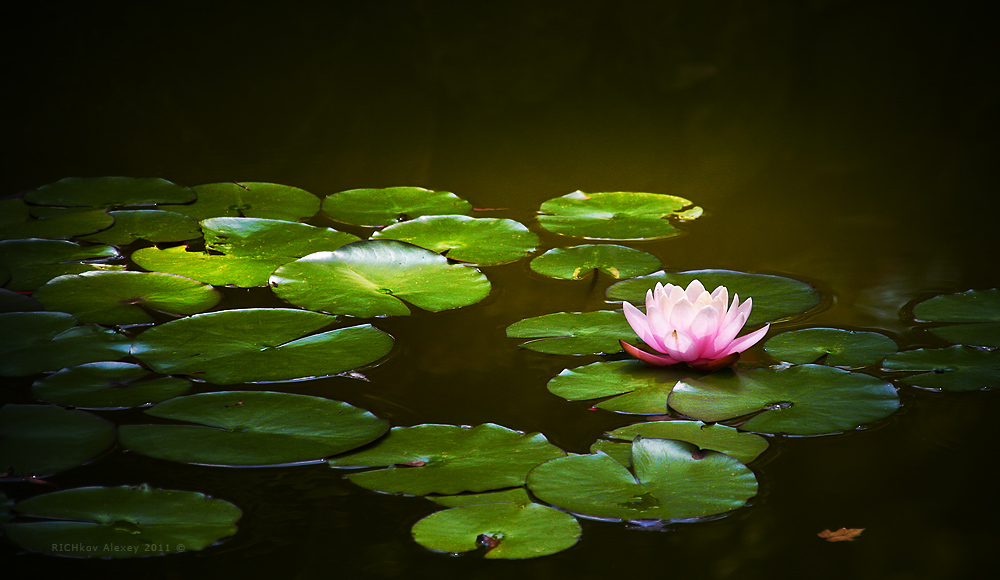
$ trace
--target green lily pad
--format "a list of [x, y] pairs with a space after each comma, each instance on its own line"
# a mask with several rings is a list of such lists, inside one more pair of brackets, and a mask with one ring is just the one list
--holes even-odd
[[636, 192], [618, 192], [586, 193], [579, 191], [546, 201], [540, 207], [539, 223], [545, 229], [555, 233], [592, 239], [635, 240], [659, 239], [678, 235], [680, 231], [671, 222], [695, 219], [702, 214], [702, 209], [686, 199], [670, 195]]
[[126, 245], [140, 239], [152, 242], [172, 242], [196, 239], [202, 236], [197, 221], [185, 215], [170, 211], [154, 210], [122, 210], [109, 212], [114, 221], [111, 227], [96, 234], [77, 236], [77, 240], [114, 245]]
[[0, 314], [0, 376], [24, 376], [97, 361], [118, 360], [128, 356], [132, 340], [107, 328], [91, 325], [78, 326], [76, 318], [69, 314], [57, 312], [17, 312]]
[[446, 507], [457, 507], [487, 503], [501, 503], [525, 505], [532, 503], [524, 486], [511, 489], [469, 494], [447, 495], [426, 495], [425, 498]]
[[11, 312], [24, 312], [44, 310], [44, 306], [39, 302], [30, 296], [2, 288], [0, 288], [0, 313]]
[[189, 188], [158, 178], [108, 177], [90, 178], [80, 178], [70, 177], [25, 193], [24, 201], [32, 204], [52, 206], [106, 208], [113, 207], [161, 204], [181, 204], [193, 201], [196, 194]]
[[52, 521], [10, 523], [4, 526], [5, 533], [13, 542], [28, 550], [55, 555], [73, 557], [122, 559], [202, 550], [237, 531], [235, 524], [241, 517], [241, 511], [231, 503], [191, 491], [154, 489], [145, 484], [137, 486], [75, 488], [37, 496], [15, 504], [18, 515], [47, 519]]
[[394, 343], [391, 336], [369, 325], [346, 327], [315, 334], [310, 334], [335, 321], [331, 316], [302, 310], [255, 308], [222, 311], [202, 314], [169, 322], [146, 330], [136, 339], [131, 353], [156, 371], [165, 374], [185, 374], [219, 385], [267, 381], [284, 381], [334, 375], [372, 363], [389, 353]]
[[[680, 440], [696, 445], [702, 449], [709, 449], [730, 455], [743, 463], [750, 463], [762, 454], [769, 446], [768, 439], [754, 434], [741, 432], [734, 428], [719, 424], [709, 424], [699, 421], [653, 421], [626, 426], [607, 433], [607, 436], [616, 439], [630, 441], [637, 437]], [[615, 446], [625, 446], [622, 442]]]
[[581, 529], [579, 522], [572, 516], [549, 507], [533, 503], [525, 505], [501, 503], [489, 503], [453, 508], [431, 514], [417, 522], [412, 529], [413, 538], [419, 544], [431, 550], [452, 553], [471, 552], [484, 545], [488, 546], [484, 557], [488, 559], [524, 559], [550, 555], [572, 547], [579, 540]]
[[509, 338], [535, 338], [519, 345], [534, 351], [553, 354], [584, 355], [588, 354], [615, 353], [622, 351], [619, 340], [634, 334], [626, 319], [621, 311], [594, 311], [590, 312], [560, 312], [524, 319], [507, 327], [506, 334]]
[[984, 322], [938, 327], [927, 329], [934, 335], [950, 342], [964, 345], [994, 348], [1000, 347], [1000, 323]]
[[60, 276], [51, 280], [36, 291], [33, 296], [52, 311], [67, 312], [77, 317], [80, 322], [118, 325], [151, 323], [156, 319], [148, 311], [158, 311], [173, 315], [188, 315], [204, 311], [216, 305], [221, 299], [221, 294], [210, 286], [186, 277], [154, 272], [117, 271], [113, 272], [87, 272], [82, 274]]
[[65, 369], [36, 381], [32, 387], [33, 395], [43, 401], [58, 405], [82, 408], [127, 408], [160, 402], [183, 394], [190, 389], [190, 381], [180, 378], [157, 375], [136, 364], [106, 361], [85, 364]]
[[891, 384], [868, 375], [820, 365], [802, 365], [781, 369], [761, 368], [744, 371], [719, 371], [700, 378], [681, 381], [675, 386], [668, 400], [670, 407], [687, 416], [706, 422], [725, 421], [754, 414], [738, 427], [742, 430], [768, 434], [815, 435], [847, 431], [889, 416], [899, 408], [899, 397]]
[[565, 454], [539, 433], [523, 434], [492, 423], [469, 428], [446, 425], [426, 424], [412, 427], [394, 427], [386, 437], [371, 447], [354, 453], [329, 459], [332, 467], [386, 467], [382, 469], [350, 474], [348, 478], [354, 483], [364, 488], [389, 493], [401, 493], [414, 495], [441, 494], [455, 494], [468, 491], [479, 492], [523, 485], [528, 471], [540, 463]]
[[484, 266], [503, 264], [515, 261], [533, 252], [539, 243], [539, 238], [522, 224], [510, 219], [476, 218], [460, 215], [426, 216], [394, 224], [374, 233], [371, 239], [392, 239], [407, 242], [445, 255], [452, 260], [475, 263]]
[[903, 383], [926, 389], [949, 391], [970, 391], [1000, 387], [1000, 350], [986, 350], [960, 345], [956, 345], [942, 349], [920, 349], [900, 352], [889, 357], [883, 362], [882, 369], [890, 371], [916, 371], [920, 373], [897, 380]]
[[151, 416], [189, 422], [197, 425], [121, 425], [120, 440], [125, 447], [143, 455], [176, 462], [228, 466], [262, 466], [314, 461], [364, 445], [382, 436], [388, 429], [388, 423], [366, 411], [343, 402], [305, 395], [262, 391], [231, 391], [198, 394], [171, 399], [144, 411]]
[[536, 467], [528, 476], [528, 487], [534, 495], [549, 504], [585, 517], [633, 521], [650, 520], [673, 521], [719, 515], [745, 506], [747, 501], [757, 493], [757, 481], [752, 471], [733, 457], [712, 450], [701, 450], [695, 445], [682, 441], [638, 438], [632, 444], [631, 471], [618, 461], [603, 453], [569, 456], [552, 460]]
[[674, 369], [654, 368], [637, 361], [628, 360], [611, 362], [597, 362], [585, 366], [564, 370], [547, 384], [548, 390], [557, 396], [574, 401], [613, 397], [596, 404], [597, 408], [615, 412], [641, 414], [664, 414], [668, 412], [667, 397], [676, 383], [695, 374], [700, 377], [703, 373], [686, 369]]
[[816, 363], [820, 361], [826, 365], [847, 368], [859, 368], [874, 364], [898, 350], [896, 342], [882, 334], [874, 332], [852, 331], [833, 328], [809, 328], [786, 332], [770, 338], [764, 346], [765, 351], [777, 360], [798, 364]]
[[113, 224], [114, 218], [103, 210], [63, 214], [39, 219], [31, 215], [29, 206], [19, 199], [0, 200], [0, 239], [22, 239], [31, 238], [64, 239], [79, 235], [92, 234], [108, 228]]
[[115, 427], [109, 421], [83, 411], [66, 409], [50, 406], [7, 404], [0, 408], [0, 469], [13, 475], [24, 477], [45, 476], [79, 466], [92, 460], [111, 445], [115, 439]]
[[391, 240], [371, 240], [351, 243], [331, 252], [318, 252], [282, 266], [271, 276], [270, 283], [275, 294], [294, 305], [311, 310], [362, 317], [393, 315], [408, 315], [410, 311], [404, 301], [428, 311], [435, 312], [471, 305], [485, 298], [490, 292], [490, 281], [478, 270], [468, 266], [451, 264], [442, 255], [408, 243]]
[[134, 262], [148, 270], [173, 273], [216, 285], [230, 285], [242, 287], [265, 286], [269, 276], [281, 265], [315, 252], [334, 250], [359, 238], [351, 234], [295, 222], [268, 219], [223, 217], [207, 219], [201, 222], [205, 238], [205, 252], [191, 252], [185, 247], [174, 247], [163, 249], [152, 247], [138, 250], [131, 255]]
[[656, 283], [669, 283], [686, 287], [694, 279], [699, 279], [710, 292], [720, 285], [728, 287], [730, 297], [738, 293], [742, 301], [748, 298], [753, 298], [753, 308], [746, 325], [751, 326], [786, 318], [811, 310], [820, 304], [820, 294], [810, 284], [788, 278], [770, 275], [754, 274], [725, 270], [697, 270], [677, 273], [658, 272], [650, 275], [624, 280], [609, 287], [606, 294], [609, 300], [625, 300], [642, 306], [645, 302], [646, 292], [654, 287]]
[[225, 217], [239, 217], [260, 218], [290, 221], [296, 221], [313, 217], [320, 209], [320, 199], [310, 192], [291, 186], [270, 183], [252, 182], [225, 182], [199, 185], [193, 188], [197, 195], [197, 202], [188, 205], [163, 207], [159, 209], [179, 212], [199, 221], [210, 218]]
[[645, 275], [656, 271], [660, 266], [659, 259], [648, 253], [622, 246], [606, 244], [597, 245], [592, 244], [561, 248], [554, 248], [535, 258], [530, 263], [530, 268], [537, 273], [554, 278], [572, 280], [582, 279], [592, 271], [601, 271], [617, 279]]
[[934, 327], [927, 329], [934, 335], [951, 342], [973, 346], [980, 346], [994, 348], [1000, 347], [1000, 290], [995, 288], [986, 290], [971, 290], [957, 294], [937, 296], [917, 304], [913, 309], [913, 316], [921, 321], [961, 323], [972, 323], [953, 326]]
[[67, 241], [35, 239], [0, 241], [0, 265], [10, 271], [10, 278], [6, 285], [9, 290], [26, 291], [34, 290], [59, 275], [81, 273], [89, 271], [124, 270], [125, 265], [115, 265], [93, 262], [93, 260], [105, 260], [119, 257], [118, 251], [111, 246], [99, 245], [80, 245]]
[[353, 189], [329, 195], [322, 202], [322, 210], [334, 220], [345, 223], [370, 227], [387, 226], [397, 222], [429, 215], [466, 215], [472, 210], [471, 204], [452, 193], [433, 191], [417, 187], [390, 187], [378, 189]]

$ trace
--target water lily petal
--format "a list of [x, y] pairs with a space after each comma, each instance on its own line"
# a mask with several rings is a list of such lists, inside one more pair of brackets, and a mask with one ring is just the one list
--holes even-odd
[[682, 362], [674, 359], [668, 355], [655, 354], [644, 351], [620, 339], [621, 345], [628, 353], [642, 361], [654, 366], [672, 366]]
[[628, 302], [623, 302], [623, 311], [626, 319], [632, 328], [641, 339], [649, 345], [652, 339], [652, 335], [646, 315], [637, 308]]
[[761, 340], [766, 334], [769, 328], [769, 323], [762, 328], [741, 337], [732, 342], [727, 349], [726, 355], [734, 353], [741, 353]]

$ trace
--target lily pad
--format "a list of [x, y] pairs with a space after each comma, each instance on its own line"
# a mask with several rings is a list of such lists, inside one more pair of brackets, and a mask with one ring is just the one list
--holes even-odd
[[0, 239], [22, 239], [31, 238], [64, 239], [79, 235], [91, 234], [108, 228], [114, 223], [114, 218], [103, 210], [63, 214], [39, 219], [31, 215], [29, 206], [19, 199], [0, 200]]
[[971, 323], [959, 325], [928, 328], [931, 333], [945, 340], [961, 344], [994, 348], [1000, 347], [1000, 290], [995, 288], [986, 290], [971, 290], [957, 294], [937, 296], [917, 304], [913, 310], [914, 317], [922, 321], [961, 323]]
[[660, 266], [659, 259], [648, 253], [622, 246], [607, 244], [590, 244], [563, 248], [554, 248], [535, 258], [530, 263], [530, 268], [537, 273], [554, 278], [572, 280], [584, 279], [591, 271], [601, 271], [617, 279], [645, 275], [656, 271]]
[[962, 345], [956, 345], [942, 349], [920, 349], [901, 352], [888, 357], [882, 366], [885, 371], [916, 371], [920, 373], [897, 380], [903, 383], [926, 389], [949, 391], [970, 391], [1000, 387], [1000, 350], [984, 350]]
[[373, 189], [353, 189], [329, 195], [322, 202], [322, 210], [334, 220], [345, 223], [370, 227], [387, 226], [397, 222], [429, 215], [467, 215], [473, 206], [453, 193], [433, 191], [417, 187], [404, 187]]
[[7, 404], [0, 408], [0, 469], [20, 477], [44, 476], [63, 471], [87, 463], [111, 446], [115, 439], [115, 427], [109, 421], [83, 411], [65, 409], [53, 406]]
[[24, 376], [97, 361], [118, 360], [128, 356], [132, 340], [107, 328], [91, 325], [78, 326], [76, 318], [69, 314], [57, 312], [17, 312], [0, 314], [0, 376]]
[[158, 375], [138, 365], [124, 362], [95, 362], [65, 369], [36, 381], [32, 388], [33, 395], [44, 402], [79, 408], [122, 408], [135, 407], [163, 401], [183, 394], [190, 389], [190, 381], [181, 378]]
[[786, 332], [770, 338], [765, 345], [765, 351], [777, 360], [797, 364], [816, 363], [845, 368], [859, 368], [874, 364], [898, 350], [896, 342], [882, 334], [874, 332], [854, 331], [832, 328], [809, 328]]
[[[769, 446], [768, 439], [754, 434], [741, 432], [734, 428], [719, 424], [709, 424], [699, 421], [681, 421], [656, 421], [640, 423], [623, 427], [607, 433], [609, 438], [631, 441], [637, 437], [680, 440], [696, 445], [702, 449], [709, 449], [730, 455], [743, 463], [750, 463], [762, 454]], [[625, 446], [622, 442], [614, 444]]]
[[13, 518], [12, 509], [13, 505], [13, 501], [0, 491], [0, 525], [7, 523]]
[[982, 323], [973, 323], [938, 327], [927, 329], [936, 336], [953, 343], [975, 346], [994, 348], [1000, 347], [1000, 323], [986, 322]]
[[2, 288], [0, 288], [0, 313], [11, 312], [24, 312], [45, 310], [42, 304], [30, 296]]
[[611, 397], [596, 404], [597, 408], [615, 412], [641, 414], [664, 414], [668, 412], [667, 397], [676, 383], [695, 374], [699, 376], [704, 373], [689, 370], [654, 368], [637, 361], [598, 362], [571, 369], [565, 369], [547, 384], [548, 391], [567, 400], [588, 400]]
[[142, 205], [181, 204], [193, 201], [196, 195], [189, 187], [181, 186], [159, 178], [104, 177], [92, 178], [80, 178], [70, 177], [25, 193], [24, 201], [32, 204], [54, 206], [104, 208]]
[[381, 469], [350, 474], [348, 478], [359, 486], [376, 491], [417, 495], [479, 492], [523, 485], [528, 471], [540, 463], [565, 454], [539, 433], [523, 434], [492, 423], [469, 428], [447, 425], [427, 424], [410, 427], [394, 427], [389, 435], [371, 447], [354, 453], [329, 459], [332, 467], [385, 467]]
[[295, 222], [268, 219], [223, 217], [203, 220], [201, 224], [205, 238], [205, 252], [191, 252], [185, 247], [174, 247], [163, 249], [152, 247], [138, 250], [132, 254], [132, 260], [145, 269], [182, 275], [216, 285], [230, 285], [242, 287], [265, 286], [269, 276], [281, 265], [315, 252], [336, 249], [359, 238], [351, 234]]
[[471, 305], [485, 298], [490, 293], [491, 283], [480, 271], [469, 266], [451, 264], [442, 255], [408, 243], [391, 240], [371, 240], [351, 243], [331, 252], [318, 252], [282, 266], [271, 276], [270, 283], [276, 295], [295, 305], [311, 310], [362, 317], [394, 315], [407, 315], [411, 312], [404, 301], [428, 311], [435, 312]]
[[768, 434], [815, 435], [847, 431], [889, 416], [899, 408], [899, 397], [891, 384], [871, 376], [820, 365], [802, 365], [781, 369], [761, 368], [744, 371], [719, 371], [698, 379], [686, 379], [675, 386], [668, 400], [670, 407], [687, 416], [706, 422], [724, 421], [754, 415], [738, 426], [742, 430]]
[[331, 316], [302, 310], [255, 308], [222, 311], [202, 314], [169, 322], [146, 330], [136, 340], [131, 353], [154, 370], [163, 374], [186, 374], [216, 384], [224, 385], [247, 382], [284, 381], [333, 375], [369, 364], [388, 354], [393, 344], [392, 337], [370, 325], [360, 325], [311, 334], [336, 320]]
[[51, 280], [36, 291], [33, 296], [52, 311], [67, 312], [77, 317], [80, 322], [118, 325], [150, 323], [156, 321], [149, 311], [156, 311], [174, 315], [188, 315], [204, 311], [216, 305], [221, 299], [221, 294], [210, 286], [186, 277], [153, 272], [117, 271], [113, 272], [87, 272], [82, 274], [60, 276]]
[[55, 555], [73, 557], [122, 559], [202, 550], [221, 539], [236, 533], [235, 523], [241, 518], [241, 511], [231, 503], [191, 491], [159, 490], [145, 484], [137, 486], [75, 488], [37, 496], [15, 504], [18, 515], [46, 519], [53, 521], [11, 523], [4, 526], [5, 533], [13, 542], [28, 550]]
[[230, 391], [199, 394], [175, 398], [156, 405], [145, 412], [153, 417], [189, 422], [197, 425], [121, 425], [120, 441], [126, 447], [142, 455], [184, 463], [231, 466], [259, 466], [314, 461], [364, 445], [382, 436], [388, 429], [388, 423], [366, 411], [343, 402], [303, 395], [262, 391]]
[[456, 507], [487, 503], [502, 503], [526, 505], [532, 503], [524, 486], [511, 489], [480, 493], [449, 495], [427, 495], [425, 498], [446, 507]]
[[569, 456], [542, 463], [528, 475], [528, 487], [534, 495], [549, 504], [585, 517], [631, 521], [650, 520], [675, 521], [719, 515], [743, 507], [757, 492], [757, 481], [752, 471], [731, 456], [711, 450], [702, 450], [688, 442], [660, 439], [648, 439], [639, 437], [632, 444], [631, 471], [618, 461], [603, 453]]
[[0, 241], [0, 265], [9, 270], [11, 279], [5, 284], [9, 290], [26, 291], [35, 290], [53, 278], [65, 274], [75, 274], [89, 271], [124, 270], [126, 266], [92, 262], [96, 260], [105, 260], [119, 257], [118, 251], [114, 247], [103, 245], [80, 245], [67, 241], [34, 239]]
[[753, 308], [746, 326], [751, 326], [790, 317], [811, 310], [820, 304], [820, 294], [809, 284], [793, 279], [772, 275], [754, 274], [725, 270], [698, 270], [678, 273], [659, 272], [618, 282], [607, 289], [608, 300], [624, 300], [640, 305], [644, 304], [646, 292], [654, 287], [656, 283], [670, 283], [684, 287], [697, 278], [710, 292], [720, 285], [728, 287], [730, 297], [737, 292], [742, 300], [753, 298]]
[[459, 215], [426, 216], [394, 224], [374, 233], [371, 239], [392, 239], [407, 242], [442, 254], [453, 260], [474, 263], [484, 266], [497, 265], [515, 261], [533, 252], [539, 243], [539, 238], [522, 224], [510, 219], [476, 218]]
[[310, 192], [291, 186], [270, 183], [252, 182], [224, 182], [200, 185], [193, 188], [197, 195], [197, 202], [188, 205], [162, 207], [161, 209], [178, 212], [200, 221], [208, 218], [225, 217], [243, 217], [295, 221], [309, 218], [316, 214], [320, 207], [320, 199]]
[[171, 242], [195, 239], [201, 237], [201, 231], [196, 220], [182, 214], [170, 211], [154, 210], [122, 210], [109, 212], [114, 221], [111, 227], [101, 232], [89, 235], [77, 236], [78, 240], [90, 242], [117, 245], [126, 245], [140, 239], [152, 242]]
[[586, 193], [578, 191], [573, 193], [546, 201], [540, 207], [539, 223], [543, 228], [558, 234], [596, 239], [623, 240], [644, 240], [671, 237], [681, 233], [672, 222], [695, 219], [701, 215], [703, 210], [688, 200], [680, 197], [662, 194], [635, 192], [618, 192]]
[[449, 553], [460, 553], [473, 551], [484, 545], [488, 547], [484, 557], [488, 559], [523, 559], [550, 555], [572, 547], [579, 540], [581, 529], [579, 522], [572, 516], [549, 507], [533, 503], [525, 505], [501, 503], [488, 503], [454, 508], [434, 513], [418, 521], [412, 528], [412, 535], [417, 543], [429, 549]]
[[509, 338], [535, 338], [519, 345], [534, 351], [552, 354], [584, 355], [589, 354], [616, 353], [622, 350], [618, 340], [633, 335], [631, 328], [621, 311], [594, 311], [590, 312], [560, 312], [524, 319], [507, 327], [506, 334]]

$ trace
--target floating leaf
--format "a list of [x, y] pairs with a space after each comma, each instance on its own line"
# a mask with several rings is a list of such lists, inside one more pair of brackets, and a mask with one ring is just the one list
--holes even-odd
[[937, 296], [916, 305], [912, 311], [917, 320], [938, 322], [971, 323], [958, 326], [938, 327], [927, 329], [933, 334], [945, 340], [961, 344], [994, 348], [1000, 347], [1000, 290], [995, 288], [986, 290], [971, 290], [957, 294]]
[[185, 463], [232, 466], [259, 466], [314, 461], [364, 445], [383, 435], [388, 429], [388, 423], [366, 411], [343, 402], [303, 395], [262, 391], [230, 391], [199, 394], [175, 398], [158, 404], [145, 412], [151, 416], [188, 422], [198, 425], [124, 425], [120, 427], [120, 440], [123, 445], [140, 454], [161, 459]]
[[814, 363], [820, 361], [825, 365], [849, 368], [858, 368], [874, 364], [898, 350], [896, 342], [882, 334], [874, 332], [851, 331], [833, 328], [809, 328], [786, 332], [770, 338], [765, 345], [765, 351], [777, 360], [798, 364]]
[[156, 319], [148, 311], [157, 311], [175, 315], [188, 315], [204, 311], [216, 305], [221, 299], [221, 294], [210, 286], [189, 278], [168, 274], [152, 272], [118, 271], [114, 272], [88, 272], [77, 275], [64, 275], [51, 280], [36, 291], [33, 296], [52, 311], [67, 312], [77, 317], [80, 322], [118, 325], [152, 323]]
[[66, 409], [50, 406], [7, 404], [0, 408], [0, 465], [4, 471], [20, 477], [44, 476], [79, 466], [93, 459], [112, 444], [115, 439], [115, 427], [109, 421], [83, 411]]
[[942, 349], [920, 349], [901, 352], [888, 357], [882, 365], [884, 370], [895, 371], [918, 371], [919, 374], [899, 379], [903, 383], [923, 388], [947, 391], [968, 391], [994, 388], [1000, 386], [1000, 350], [983, 350], [961, 345], [956, 345]]
[[8, 498], [3, 492], [0, 492], [0, 525], [7, 523], [12, 519], [13, 515], [11, 511], [13, 506], [13, 501]]
[[9, 290], [0, 288], [0, 313], [11, 312], [24, 312], [44, 310], [42, 304], [30, 296]]
[[391, 240], [371, 240], [348, 244], [335, 251], [315, 253], [280, 267], [269, 280], [275, 294], [294, 305], [311, 310], [362, 317], [393, 315], [408, 315], [410, 311], [404, 301], [423, 309], [434, 312], [466, 306], [484, 299], [490, 292], [490, 281], [478, 270], [468, 266], [451, 264], [441, 255], [408, 243]]
[[70, 213], [37, 219], [31, 215], [29, 206], [19, 199], [0, 200], [0, 239], [20, 239], [31, 238], [64, 239], [79, 235], [90, 234], [109, 228], [114, 221], [113, 217], [103, 210]]
[[201, 550], [236, 532], [235, 524], [241, 516], [240, 510], [231, 503], [191, 491], [159, 490], [144, 484], [136, 487], [85, 487], [44, 494], [16, 503], [15, 509], [19, 515], [54, 520], [6, 524], [3, 528], [10, 539], [25, 549], [56, 555], [74, 557], [122, 559]]
[[310, 218], [318, 212], [320, 205], [320, 199], [308, 191], [285, 185], [255, 182], [225, 182], [200, 185], [193, 188], [197, 195], [197, 201], [191, 205], [163, 207], [161, 209], [178, 212], [200, 221], [208, 218], [227, 217], [243, 217], [293, 221]]
[[928, 329], [932, 334], [950, 342], [972, 346], [995, 348], [1000, 347], [1000, 323], [984, 322], [986, 323], [973, 323], [949, 326], [937, 327]]
[[494, 491], [482, 493], [450, 495], [429, 495], [425, 498], [446, 507], [456, 507], [487, 503], [502, 503], [526, 505], [532, 503], [524, 487], [517, 487], [517, 488], [499, 491]]
[[196, 194], [189, 188], [158, 178], [103, 177], [93, 178], [80, 178], [70, 177], [26, 193], [24, 199], [27, 203], [42, 205], [55, 206], [103, 208], [140, 205], [181, 204], [193, 201]]
[[608, 353], [616, 353], [622, 350], [618, 340], [635, 335], [621, 311], [593, 311], [591, 312], [560, 312], [524, 319], [507, 327], [506, 332], [508, 338], [538, 338], [519, 344], [525, 348], [542, 353], [578, 355]]
[[17, 312], [0, 314], [0, 376], [24, 376], [97, 361], [117, 360], [128, 356], [131, 343], [130, 339], [109, 329], [93, 325], [77, 326], [77, 319], [69, 314], [57, 312]]
[[565, 248], [554, 248], [535, 258], [530, 263], [530, 268], [537, 273], [554, 278], [573, 280], [580, 280], [593, 271], [601, 271], [617, 279], [634, 277], [651, 273], [660, 267], [659, 259], [648, 253], [618, 245], [603, 244], [601, 245], [582, 245]]
[[334, 220], [350, 224], [373, 227], [390, 225], [399, 221], [430, 215], [464, 215], [469, 213], [473, 207], [468, 202], [449, 192], [438, 192], [416, 187], [391, 187], [379, 189], [353, 189], [329, 195], [322, 202], [322, 210]]
[[97, 245], [80, 245], [66, 241], [34, 239], [25, 240], [8, 240], [0, 241], [0, 265], [9, 270], [11, 278], [6, 287], [11, 290], [28, 291], [36, 289], [51, 279], [64, 274], [73, 274], [99, 270], [124, 270], [126, 266], [87, 262], [91, 260], [103, 260], [119, 257], [118, 251], [111, 246]]
[[370, 448], [344, 456], [331, 458], [329, 462], [332, 467], [386, 467], [382, 469], [350, 474], [348, 479], [364, 488], [390, 493], [402, 493], [415, 495], [440, 494], [454, 494], [467, 491], [478, 492], [523, 485], [527, 474], [535, 465], [565, 454], [539, 433], [526, 435], [494, 424], [485, 424], [470, 428], [445, 425], [428, 424], [411, 427], [394, 427], [389, 435]]
[[127, 245], [139, 239], [143, 239], [152, 242], [171, 242], [195, 239], [201, 237], [201, 231], [196, 220], [189, 217], [172, 211], [152, 210], [122, 210], [109, 212], [115, 223], [110, 228], [95, 234], [76, 237], [83, 241], [117, 245]]
[[641, 240], [664, 238], [679, 235], [679, 231], [668, 218], [678, 221], [694, 219], [701, 215], [702, 210], [687, 199], [669, 195], [635, 192], [619, 192], [585, 193], [578, 191], [573, 193], [546, 201], [540, 207], [539, 223], [544, 228], [558, 234], [596, 239]]
[[817, 536], [824, 539], [829, 542], [852, 541], [856, 538], [863, 532], [865, 528], [858, 528], [854, 529], [840, 528], [839, 530], [833, 531], [827, 529], [817, 534]]
[[753, 434], [741, 432], [734, 428], [719, 424], [709, 424], [699, 421], [653, 421], [626, 426], [607, 433], [610, 438], [630, 441], [637, 437], [680, 440], [696, 445], [702, 449], [711, 449], [731, 456], [743, 463], [750, 463], [769, 447], [767, 439]]
[[157, 375], [138, 365], [124, 362], [95, 362], [65, 369], [36, 381], [32, 388], [33, 394], [40, 400], [58, 405], [82, 408], [120, 408], [135, 407], [166, 400], [183, 394], [190, 389], [190, 382], [182, 378]]
[[681, 381], [675, 386], [668, 400], [670, 407], [687, 416], [707, 422], [723, 421], [754, 414], [739, 426], [741, 430], [772, 434], [813, 435], [841, 432], [887, 417], [899, 408], [899, 398], [891, 384], [868, 375], [819, 365], [802, 365], [781, 369], [761, 368], [744, 371], [719, 371], [700, 378]]
[[434, 513], [418, 521], [412, 528], [412, 535], [417, 543], [431, 550], [452, 553], [470, 552], [484, 545], [488, 548], [484, 556], [488, 559], [523, 559], [550, 555], [574, 546], [581, 535], [581, 528], [578, 521], [572, 516], [549, 507], [533, 503], [525, 505], [502, 503], [489, 503], [454, 508]]
[[392, 239], [407, 242], [445, 255], [452, 260], [474, 263], [485, 266], [496, 265], [515, 261], [533, 252], [539, 242], [539, 237], [519, 222], [509, 219], [475, 218], [459, 215], [426, 216], [392, 225], [374, 233], [371, 239]]
[[667, 398], [671, 390], [677, 382], [694, 374], [699, 376], [703, 373], [684, 369], [672, 369], [654, 368], [637, 361], [599, 362], [571, 369], [565, 369], [547, 384], [548, 391], [567, 400], [588, 400], [609, 397], [615, 397], [598, 403], [596, 407], [613, 412], [644, 414], [663, 414], [667, 412]]
[[393, 344], [392, 337], [370, 325], [355, 326], [310, 334], [334, 321], [332, 316], [300, 310], [255, 308], [211, 312], [173, 321], [146, 330], [135, 341], [132, 354], [158, 372], [165, 374], [187, 374], [215, 384], [229, 384], [264, 381], [284, 381], [333, 375], [369, 364], [388, 354]]

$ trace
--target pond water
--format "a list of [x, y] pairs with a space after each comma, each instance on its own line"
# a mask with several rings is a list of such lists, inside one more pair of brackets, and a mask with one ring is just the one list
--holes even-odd
[[[812, 283], [824, 293], [826, 307], [771, 331], [818, 325], [880, 331], [906, 349], [942, 346], [907, 317], [912, 303], [939, 294], [1000, 287], [995, 179], [997, 104], [996, 41], [983, 15], [965, 5], [835, 1], [746, 3], [606, 2], [595, 1], [489, 6], [426, 2], [355, 3], [276, 13], [235, 5], [197, 13], [166, 13], [151, 9], [36, 8], [31, 26], [14, 33], [4, 192], [9, 195], [72, 176], [160, 177], [185, 185], [237, 180], [289, 184], [322, 196], [353, 188], [410, 185], [457, 193], [489, 217], [515, 218], [541, 236], [540, 250], [584, 242], [541, 230], [534, 215], [542, 201], [576, 191], [643, 191], [683, 196], [706, 210], [676, 238], [627, 244], [657, 256], [668, 271], [714, 268], [783, 275]], [[325, 464], [281, 468], [235, 469], [189, 466], [117, 452], [50, 478], [60, 488], [148, 483], [158, 488], [194, 490], [231, 501], [244, 511], [237, 535], [202, 552], [115, 562], [76, 560], [24, 553], [4, 540], [0, 545], [6, 570], [80, 577], [265, 577], [609, 578], [627, 574], [696, 575], [701, 578], [975, 578], [990, 568], [997, 539], [996, 391], [942, 393], [898, 385], [902, 408], [889, 418], [841, 435], [776, 439], [753, 467], [762, 488], [749, 506], [718, 520], [669, 526], [665, 532], [634, 531], [622, 524], [582, 520], [583, 536], [577, 546], [553, 556], [523, 561], [486, 561], [478, 553], [455, 557], [428, 551], [411, 540], [410, 526], [438, 508], [424, 499], [376, 494], [355, 486]], [[584, 453], [600, 434], [635, 420], [554, 397], [544, 385], [562, 370], [603, 359], [539, 354], [519, 347], [503, 330], [517, 320], [552, 312], [608, 309], [603, 292], [615, 280], [555, 281], [530, 272], [527, 259], [482, 269], [494, 286], [487, 300], [458, 310], [373, 320], [397, 341], [390, 358], [364, 372], [369, 382], [340, 377], [280, 385], [280, 390], [347, 401], [397, 425], [493, 423], [545, 436], [567, 452]], [[266, 289], [226, 289], [223, 308], [280, 304]], [[4, 379], [3, 401], [30, 404], [29, 378]], [[841, 527], [866, 529], [855, 542], [825, 543], [816, 533]], [[17, 501], [48, 490], [43, 486], [5, 481], [0, 489]], [[136, 410], [98, 413], [120, 423], [142, 421]]]

